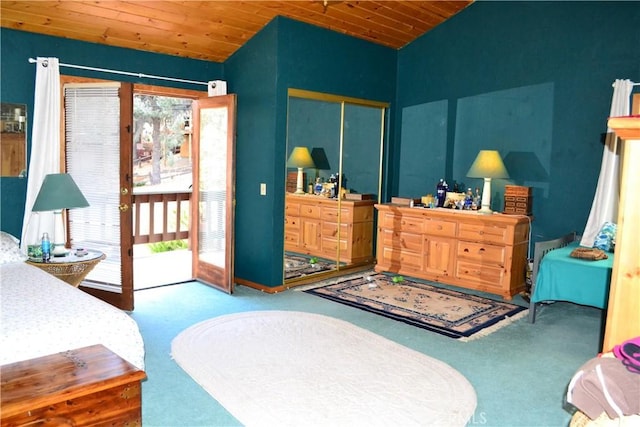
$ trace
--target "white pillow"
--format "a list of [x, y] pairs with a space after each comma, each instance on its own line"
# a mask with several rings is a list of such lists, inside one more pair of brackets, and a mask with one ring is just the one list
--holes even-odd
[[15, 262], [24, 262], [28, 257], [21, 253], [19, 246], [19, 239], [18, 239], [10, 234], [0, 230], [0, 264], [5, 264]]

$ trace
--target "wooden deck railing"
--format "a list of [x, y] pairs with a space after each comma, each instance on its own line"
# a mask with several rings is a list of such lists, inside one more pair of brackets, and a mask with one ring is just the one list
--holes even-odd
[[167, 193], [145, 194], [133, 194], [134, 226], [134, 244], [151, 243], [185, 239], [189, 239], [189, 225], [191, 192], [171, 192]]

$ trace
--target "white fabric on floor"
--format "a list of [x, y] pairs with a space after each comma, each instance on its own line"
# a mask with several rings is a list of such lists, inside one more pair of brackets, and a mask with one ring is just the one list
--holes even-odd
[[475, 391], [465, 377], [445, 363], [415, 351], [347, 322], [318, 314], [288, 311], [259, 311], [226, 315], [199, 323], [180, 333], [172, 342], [172, 357], [187, 373], [244, 425], [257, 426], [464, 426], [473, 415], [477, 404]]

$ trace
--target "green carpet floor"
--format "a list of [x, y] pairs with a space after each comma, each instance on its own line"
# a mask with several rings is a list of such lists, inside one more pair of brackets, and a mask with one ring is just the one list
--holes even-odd
[[[177, 366], [170, 356], [170, 342], [182, 330], [198, 322], [223, 314], [255, 310], [295, 310], [324, 314], [348, 321], [418, 351], [446, 362], [463, 374], [475, 388], [479, 406], [469, 425], [516, 427], [568, 426], [571, 414], [564, 406], [564, 394], [568, 381], [578, 368], [599, 351], [602, 311], [592, 308], [565, 303], [555, 303], [542, 308], [534, 325], [524, 318], [486, 337], [469, 342], [462, 342], [396, 321], [297, 291], [268, 294], [239, 285], [231, 297], [195, 281], [182, 284], [135, 291], [135, 310], [132, 315], [138, 323], [145, 341], [147, 379], [143, 383], [143, 426], [240, 426], [233, 417]], [[519, 296], [512, 302], [525, 304]]]

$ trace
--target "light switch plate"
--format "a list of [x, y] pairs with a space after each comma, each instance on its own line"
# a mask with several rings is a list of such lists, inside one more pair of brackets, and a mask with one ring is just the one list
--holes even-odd
[[267, 194], [267, 188], [266, 183], [261, 183], [260, 186], [260, 195], [264, 195], [263, 196]]

